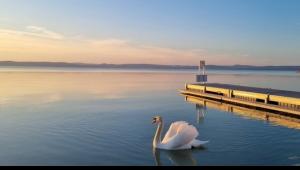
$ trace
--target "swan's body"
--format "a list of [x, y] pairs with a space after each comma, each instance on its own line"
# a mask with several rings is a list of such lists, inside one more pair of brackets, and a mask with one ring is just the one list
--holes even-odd
[[153, 142], [153, 147], [155, 148], [169, 150], [178, 150], [191, 149], [194, 147], [199, 147], [206, 143], [208, 143], [208, 141], [202, 141], [195, 139], [197, 138], [199, 134], [197, 130], [194, 126], [188, 124], [187, 122], [181, 121], [176, 122], [172, 123], [163, 140], [161, 140], [161, 133], [163, 129], [163, 122], [161, 118], [162, 117], [155, 117], [153, 121], [153, 122], [158, 124], [158, 126]]

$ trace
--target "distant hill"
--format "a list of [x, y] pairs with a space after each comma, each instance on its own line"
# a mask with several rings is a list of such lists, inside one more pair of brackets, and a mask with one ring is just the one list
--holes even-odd
[[[0, 61], [0, 67], [8, 66], [21, 67], [63, 67], [84, 68], [107, 68], [128, 69], [196, 69], [199, 67], [197, 66], [175, 65], [167, 65], [145, 64], [99, 64], [77, 63], [55, 62], [25, 62], [5, 61]], [[240, 65], [225, 66], [219, 65], [207, 65], [207, 69], [218, 70], [267, 70], [288, 71], [298, 71], [300, 70], [300, 66], [262, 66]]]

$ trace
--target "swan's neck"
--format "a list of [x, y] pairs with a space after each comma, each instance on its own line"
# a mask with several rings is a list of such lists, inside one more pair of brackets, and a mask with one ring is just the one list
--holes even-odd
[[158, 145], [159, 144], [161, 143], [161, 134], [163, 127], [163, 122], [160, 122], [158, 125], [155, 136], [153, 142], [153, 146], [156, 148]]

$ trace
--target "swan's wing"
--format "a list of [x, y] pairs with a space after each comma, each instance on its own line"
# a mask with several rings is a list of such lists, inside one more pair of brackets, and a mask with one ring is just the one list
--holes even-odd
[[171, 124], [169, 129], [166, 134], [163, 140], [162, 139], [162, 143], [165, 143], [175, 135], [176, 135], [178, 130], [180, 126], [184, 125], [188, 125], [188, 123], [183, 121], [177, 121], [179, 122], [175, 122]]
[[198, 131], [197, 130], [194, 126], [186, 124], [181, 124], [177, 129], [177, 133], [171, 137], [171, 138], [164, 142], [161, 142], [169, 149], [174, 149], [179, 148], [186, 145], [190, 144], [198, 135]]

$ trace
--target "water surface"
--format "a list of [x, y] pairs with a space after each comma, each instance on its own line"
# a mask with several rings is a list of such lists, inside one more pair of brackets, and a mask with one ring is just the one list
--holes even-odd
[[[300, 163], [300, 133], [299, 129], [282, 125], [277, 123], [235, 114], [216, 108], [207, 108], [204, 116], [199, 120], [198, 109], [195, 103], [187, 102], [184, 97], [179, 94], [178, 89], [183, 88], [185, 83], [194, 81], [194, 75], [190, 73], [164, 72], [146, 72], [98, 71], [94, 72], [64, 71], [45, 72], [41, 71], [1, 71], [0, 76], [0, 165], [7, 165], [296, 165]], [[187, 121], [195, 126], [200, 132], [199, 139], [211, 141], [204, 148], [187, 151], [175, 152], [152, 150], [152, 140], [156, 127], [151, 124], [153, 115], [160, 115], [164, 117], [166, 131], [171, 122], [182, 120]], [[252, 73], [242, 74], [237, 72], [225, 74], [213, 73], [209, 75], [209, 82], [230, 83], [287, 90], [300, 91], [300, 76], [293, 74], [276, 74], [272, 73], [262, 74]]]

